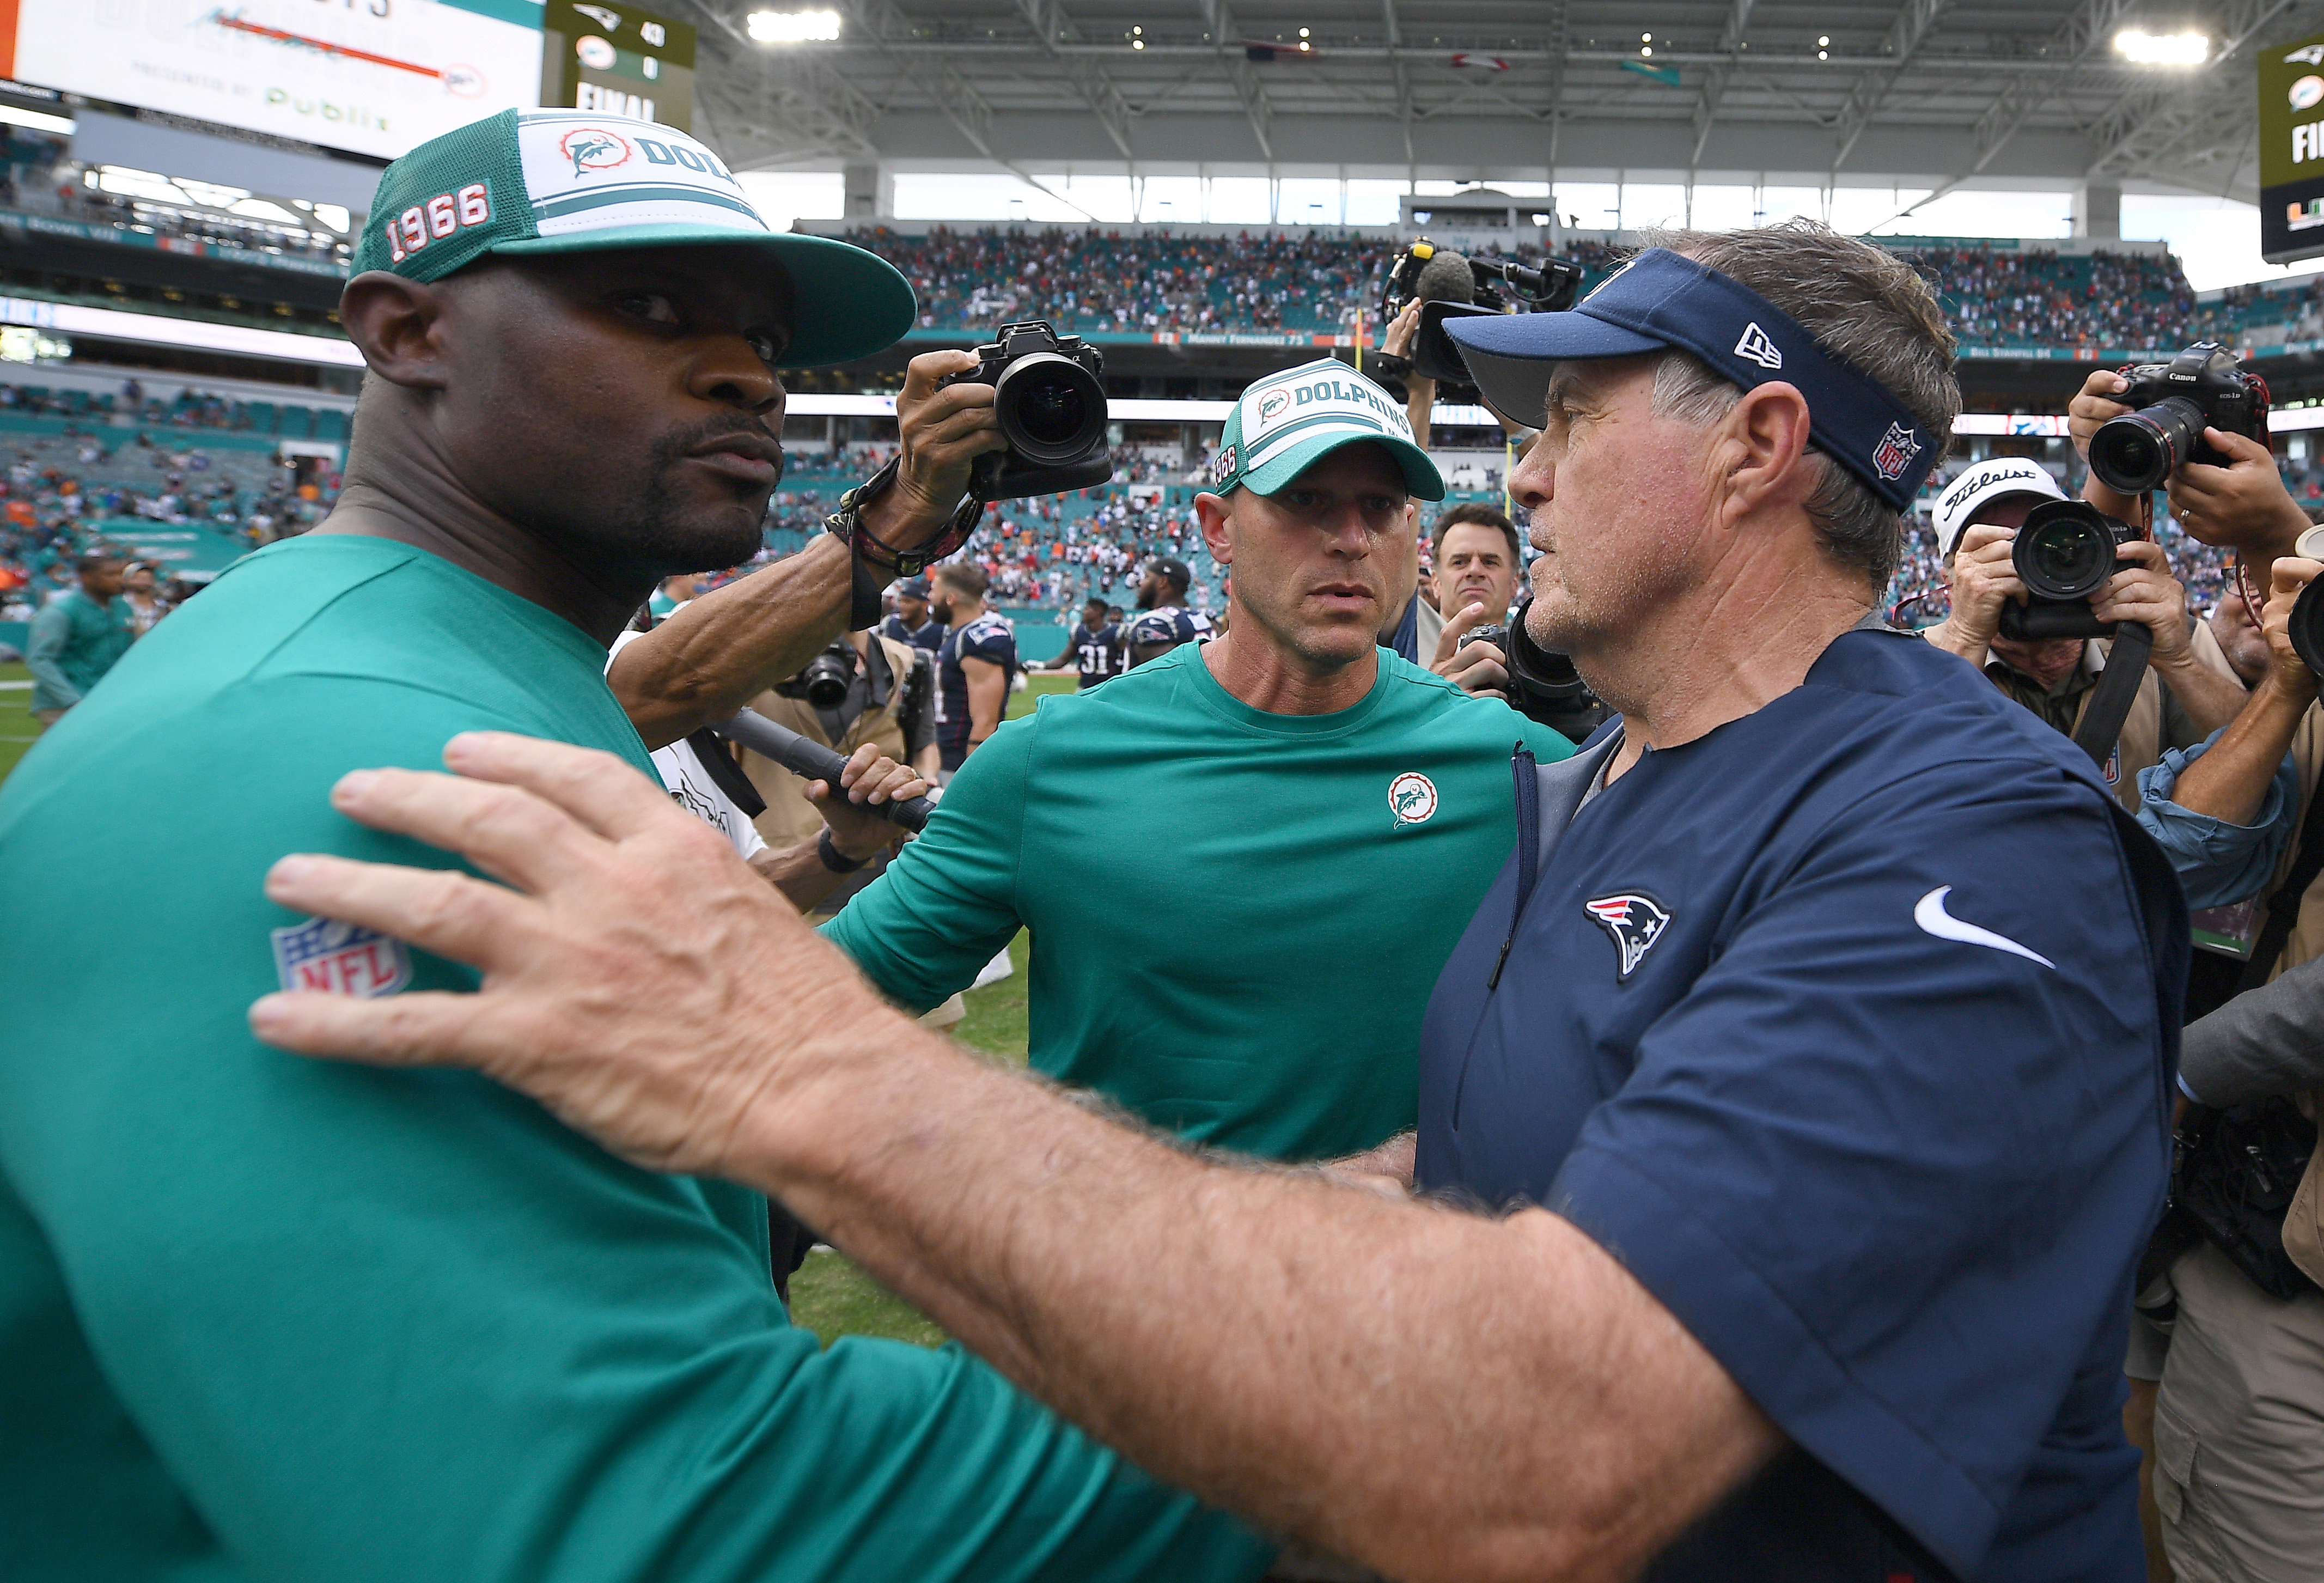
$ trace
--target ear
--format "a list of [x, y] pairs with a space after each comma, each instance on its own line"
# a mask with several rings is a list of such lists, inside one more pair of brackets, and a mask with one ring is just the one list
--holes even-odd
[[368, 271], [350, 280], [344, 291], [339, 311], [344, 330], [363, 355], [370, 371], [389, 382], [410, 389], [442, 389], [448, 381], [438, 333], [443, 319], [444, 293], [434, 285], [414, 282], [385, 271]]
[[1194, 504], [1202, 537], [1211, 558], [1220, 565], [1231, 564], [1232, 560], [1231, 508], [1225, 497], [1204, 491], [1194, 497]]
[[1775, 506], [1803, 504], [1820, 480], [1821, 473], [1807, 458], [1812, 418], [1805, 396], [1788, 383], [1772, 382], [1746, 392], [1724, 421], [1713, 449], [1723, 477], [1718, 480], [1720, 518], [1727, 523]]

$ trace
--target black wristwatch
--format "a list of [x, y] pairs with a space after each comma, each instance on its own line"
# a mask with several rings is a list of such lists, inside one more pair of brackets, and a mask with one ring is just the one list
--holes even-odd
[[825, 868], [835, 875], [845, 875], [860, 870], [870, 859], [850, 859], [838, 851], [832, 838], [830, 828], [826, 824], [819, 832], [817, 842], [817, 856]]

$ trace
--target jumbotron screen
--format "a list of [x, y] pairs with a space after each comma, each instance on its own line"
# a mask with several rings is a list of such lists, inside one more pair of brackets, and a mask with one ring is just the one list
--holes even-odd
[[0, 77], [374, 156], [396, 157], [428, 139], [496, 110], [540, 104], [543, 7], [534, 0], [38, 0], [17, 8], [14, 40], [0, 38]]

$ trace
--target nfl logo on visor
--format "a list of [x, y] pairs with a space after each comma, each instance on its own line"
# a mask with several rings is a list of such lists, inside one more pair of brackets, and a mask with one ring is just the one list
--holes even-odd
[[1893, 482], [1900, 477], [1922, 448], [1912, 430], [1902, 424], [1892, 422], [1874, 453], [1872, 458], [1874, 468], [1883, 479]]

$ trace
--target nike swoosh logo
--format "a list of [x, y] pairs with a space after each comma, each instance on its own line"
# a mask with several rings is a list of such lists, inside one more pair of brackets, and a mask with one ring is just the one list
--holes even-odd
[[1989, 948], [2020, 957], [2055, 971], [2053, 962], [2006, 937], [1951, 917], [1943, 904], [1952, 887], [1948, 885], [1932, 890], [1922, 898], [1913, 912], [1915, 924], [1932, 937]]

